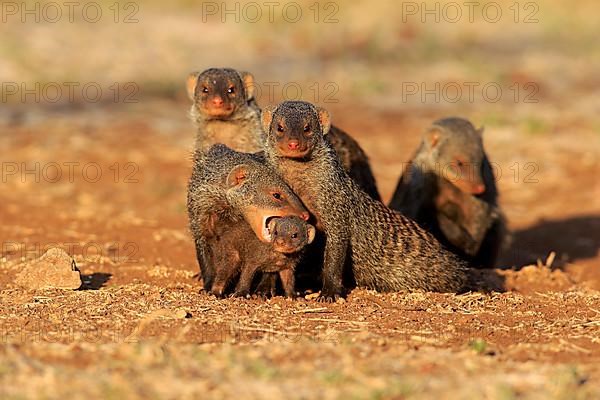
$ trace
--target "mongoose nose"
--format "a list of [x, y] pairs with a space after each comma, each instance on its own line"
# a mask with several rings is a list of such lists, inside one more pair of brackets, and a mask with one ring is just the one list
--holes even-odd
[[304, 212], [300, 214], [301, 218], [305, 221], [308, 221], [310, 216], [308, 212]]
[[213, 106], [214, 105], [219, 107], [223, 105], [223, 99], [220, 97], [217, 96], [212, 99]]
[[292, 140], [288, 142], [288, 147], [290, 150], [294, 150], [298, 149], [299, 145], [299, 142], [295, 140]]
[[483, 184], [476, 184], [475, 186], [474, 184], [472, 191], [473, 189], [473, 194], [481, 194], [485, 192], [485, 185]]

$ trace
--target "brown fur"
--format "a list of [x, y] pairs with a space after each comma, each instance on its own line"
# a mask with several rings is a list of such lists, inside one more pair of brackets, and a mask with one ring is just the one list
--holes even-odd
[[[447, 250], [431, 235], [407, 218], [391, 210], [362, 191], [341, 167], [339, 159], [325, 137], [330, 128], [330, 118], [328, 112], [305, 102], [290, 101], [263, 111], [262, 121], [267, 140], [265, 153], [268, 162], [292, 188], [315, 218], [317, 228], [325, 235], [325, 246], [322, 290], [319, 300], [331, 301], [343, 295], [344, 289], [343, 280], [344, 270], [350, 270], [357, 285], [383, 291], [391, 291], [420, 289], [436, 291], [460, 291], [466, 283], [465, 263]], [[289, 140], [300, 140], [305, 144], [303, 158], [288, 157], [287, 152]]]
[[220, 226], [215, 237], [216, 244], [213, 249], [215, 255], [216, 277], [210, 292], [219, 297], [223, 296], [235, 277], [239, 274], [239, 279], [233, 296], [244, 297], [249, 296], [255, 272], [277, 273], [281, 280], [286, 297], [295, 297], [295, 285], [294, 270], [303, 253], [303, 248], [314, 240], [315, 229], [303, 220], [297, 217], [284, 217], [282, 218], [273, 218], [269, 225], [272, 236], [272, 243], [265, 243], [258, 240], [248, 225], [230, 222]]
[[482, 129], [478, 130], [467, 120], [459, 118], [447, 118], [435, 122], [425, 133], [421, 144], [411, 162], [409, 167], [401, 177], [389, 206], [414, 219], [433, 233], [437, 238], [470, 261], [473, 266], [493, 267], [506, 236], [506, 221], [497, 203], [498, 194], [490, 163], [483, 147], [482, 136]]
[[[215, 257], [223, 250], [220, 241], [229, 226], [246, 225], [247, 241], [260, 240], [267, 243], [272, 241], [267, 229], [267, 222], [274, 217], [297, 216], [308, 220], [308, 213], [298, 198], [276, 173], [264, 164], [260, 158], [254, 155], [236, 152], [223, 145], [215, 145], [206, 152], [196, 150], [194, 165], [188, 188], [188, 212], [191, 232], [195, 240], [197, 255], [205, 290], [211, 290], [216, 272]], [[234, 250], [245, 241], [226, 241]]]
[[[193, 103], [190, 114], [197, 127], [196, 148], [206, 150], [215, 143], [222, 143], [237, 151], [252, 153], [261, 151], [264, 144], [264, 138], [260, 123], [260, 109], [254, 98], [254, 77], [249, 72], [241, 72], [228, 68], [211, 68], [201, 72], [191, 73], [187, 82], [188, 94]], [[333, 127], [327, 138], [333, 146], [342, 163], [342, 165], [359, 186], [375, 199], [380, 200], [375, 181], [367, 156], [356, 140], [339, 128]], [[218, 106], [213, 102], [217, 99]], [[228, 93], [232, 88], [234, 93]]]

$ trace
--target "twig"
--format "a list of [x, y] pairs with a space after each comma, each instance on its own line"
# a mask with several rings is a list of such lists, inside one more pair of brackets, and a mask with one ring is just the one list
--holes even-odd
[[320, 318], [311, 318], [307, 319], [310, 321], [327, 322], [337, 322], [341, 323], [358, 324], [368, 324], [368, 322], [360, 321], [340, 320], [340, 319]]
[[323, 307], [319, 308], [305, 309], [297, 310], [293, 311], [294, 314], [311, 313], [329, 313], [333, 312], [329, 309], [325, 307]]
[[255, 332], [260, 332], [284, 335], [289, 334], [286, 332], [273, 330], [273, 329], [258, 327], [252, 327], [236, 326], [232, 326], [232, 330], [250, 331]]

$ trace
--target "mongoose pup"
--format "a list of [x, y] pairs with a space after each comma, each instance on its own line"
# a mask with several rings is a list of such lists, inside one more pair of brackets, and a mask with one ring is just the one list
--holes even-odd
[[195, 242], [197, 255], [205, 290], [209, 291], [212, 287], [215, 275], [214, 248], [220, 246], [223, 240], [235, 248], [239, 243], [227, 240], [227, 230], [221, 227], [236, 224], [247, 224], [253, 233], [248, 240], [256, 238], [266, 243], [270, 243], [269, 221], [275, 217], [296, 216], [308, 220], [309, 214], [298, 198], [278, 175], [272, 169], [265, 165], [254, 155], [234, 151], [223, 145], [215, 145], [206, 152], [196, 150], [193, 169], [188, 188], [187, 202], [190, 227]]
[[414, 219], [476, 267], [493, 267], [506, 236], [506, 222], [497, 200], [498, 194], [491, 165], [483, 147], [482, 134], [483, 129], [476, 129], [468, 120], [460, 118], [446, 118], [436, 121], [425, 133], [419, 148], [401, 177], [389, 206]]
[[234, 223], [226, 227], [225, 238], [214, 248], [215, 254], [216, 277], [210, 292], [218, 297], [222, 297], [233, 278], [239, 275], [239, 280], [233, 295], [239, 297], [249, 296], [254, 276], [257, 271], [273, 273], [278, 273], [286, 296], [295, 298], [295, 283], [294, 270], [302, 255], [305, 246], [311, 243], [315, 236], [315, 228], [298, 217], [284, 217], [280, 218], [271, 218], [268, 223], [268, 229], [271, 236], [271, 243], [263, 243], [255, 237], [250, 227], [246, 224]]
[[[187, 92], [193, 103], [190, 114], [197, 127], [196, 148], [208, 149], [213, 144], [222, 143], [235, 150], [252, 153], [261, 151], [265, 142], [260, 124], [260, 109], [255, 100], [254, 95], [255, 80], [252, 74], [228, 68], [211, 68], [201, 72], [191, 73], [187, 80]], [[339, 128], [333, 127], [328, 138], [341, 160], [342, 165], [359, 186], [375, 199], [380, 199], [375, 180], [367, 156], [356, 140]], [[288, 151], [290, 155], [303, 153], [303, 143], [290, 140]]]
[[[357, 285], [381, 291], [392, 291], [418, 289], [455, 292], [461, 290], [466, 282], [466, 264], [454, 254], [446, 249], [431, 235], [414, 222], [373, 199], [358, 187], [341, 166], [330, 143], [324, 139], [330, 128], [330, 117], [327, 111], [306, 102], [296, 101], [286, 101], [276, 107], [263, 110], [262, 123], [266, 136], [265, 153], [268, 162], [292, 188], [315, 218], [317, 228], [325, 234], [325, 247], [323, 273], [323, 284], [319, 301], [333, 301], [344, 294], [343, 274], [345, 268], [349, 268]], [[289, 141], [300, 139], [306, 146], [302, 158], [288, 157]]]

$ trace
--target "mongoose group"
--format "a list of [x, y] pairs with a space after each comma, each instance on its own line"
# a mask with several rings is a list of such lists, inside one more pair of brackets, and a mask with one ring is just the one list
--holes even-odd
[[[318, 301], [335, 301], [355, 286], [384, 291], [419, 290], [457, 292], [465, 289], [468, 267], [492, 267], [505, 236], [505, 221], [497, 203], [497, 192], [489, 161], [484, 151], [481, 133], [467, 120], [453, 117], [436, 121], [426, 133], [408, 169], [403, 173], [389, 207], [381, 202], [367, 155], [351, 136], [333, 125], [328, 111], [307, 102], [289, 101], [261, 110], [254, 98], [254, 79], [251, 74], [228, 68], [212, 68], [188, 77], [187, 90], [192, 103], [191, 116], [197, 128], [193, 170], [188, 191], [188, 212], [204, 289], [218, 297], [230, 295], [247, 297], [253, 294], [273, 295], [280, 285], [287, 297], [296, 297], [300, 278], [308, 278], [304, 285], [320, 291]], [[449, 174], [445, 166], [452, 166]]]

